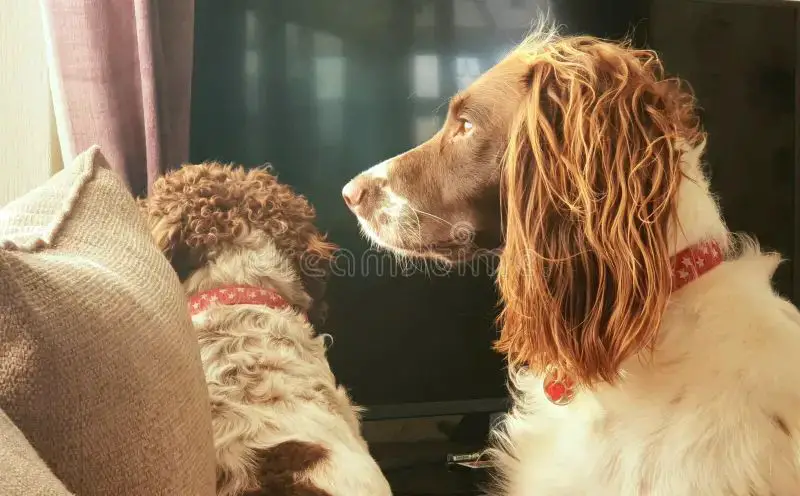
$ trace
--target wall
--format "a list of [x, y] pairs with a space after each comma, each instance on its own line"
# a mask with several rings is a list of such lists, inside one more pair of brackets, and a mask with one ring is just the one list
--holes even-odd
[[0, 10], [0, 206], [44, 182], [56, 170], [61, 168], [61, 159], [55, 129], [49, 86], [45, 43], [39, 1], [0, 0], [4, 5]]

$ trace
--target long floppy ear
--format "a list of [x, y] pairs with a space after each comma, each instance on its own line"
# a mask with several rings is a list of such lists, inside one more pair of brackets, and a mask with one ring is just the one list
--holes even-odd
[[679, 143], [693, 145], [702, 140], [691, 92], [683, 89], [679, 80], [664, 79], [661, 65], [655, 54], [587, 37], [566, 38], [539, 47], [527, 54], [522, 47], [519, 54], [527, 60], [529, 71], [525, 77], [525, 101], [513, 124], [503, 166], [502, 184], [506, 215], [505, 245], [499, 272], [499, 285], [505, 306], [500, 318], [502, 331], [495, 348], [508, 354], [512, 366], [524, 364], [540, 374], [552, 365], [581, 384], [590, 385], [599, 381], [615, 382], [624, 360], [653, 346], [671, 289], [670, 244], [667, 233], [675, 223], [675, 197], [682, 178]]
[[173, 222], [164, 215], [159, 212], [151, 212], [147, 198], [138, 198], [137, 205], [158, 248], [169, 258], [179, 242], [181, 226], [178, 222]]
[[194, 270], [198, 267], [193, 261], [189, 248], [185, 243], [183, 237], [183, 223], [180, 215], [173, 212], [152, 208], [148, 198], [138, 198], [137, 204], [157, 247], [167, 257], [182, 282]]

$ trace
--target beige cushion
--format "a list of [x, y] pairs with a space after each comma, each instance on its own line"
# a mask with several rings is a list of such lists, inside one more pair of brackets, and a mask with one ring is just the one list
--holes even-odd
[[0, 494], [9, 496], [14, 495], [39, 496], [67, 496], [71, 494], [56, 477], [52, 474], [27, 441], [24, 436], [4, 413], [0, 410]]
[[[37, 189], [0, 210], [0, 409], [5, 411], [56, 476], [77, 495], [214, 495], [215, 477], [209, 404], [196, 341], [178, 278], [153, 243], [132, 197], [95, 147], [81, 154], [74, 163]], [[6, 475], [9, 467], [0, 467], [0, 480]]]

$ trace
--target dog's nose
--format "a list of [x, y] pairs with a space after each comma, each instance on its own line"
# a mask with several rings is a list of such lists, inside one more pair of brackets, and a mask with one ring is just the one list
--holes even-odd
[[365, 190], [361, 184], [355, 179], [353, 179], [344, 186], [342, 190], [342, 195], [347, 206], [351, 209], [355, 208], [360, 203], [363, 198]]

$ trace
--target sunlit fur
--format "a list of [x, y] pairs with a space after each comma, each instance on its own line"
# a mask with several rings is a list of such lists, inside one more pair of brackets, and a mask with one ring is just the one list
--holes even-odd
[[[389, 496], [392, 492], [360, 433], [359, 409], [352, 405], [345, 389], [337, 384], [326, 357], [325, 339], [302, 316], [315, 305], [306, 283], [325, 274], [313, 273], [324, 268], [334, 249], [314, 227], [314, 212], [307, 200], [276, 180], [267, 170], [250, 170], [213, 163], [186, 166], [155, 182], [151, 196], [140, 202], [157, 244], [182, 272], [186, 295], [227, 285], [247, 285], [277, 291], [293, 308], [279, 310], [260, 305], [214, 305], [193, 316], [210, 397], [217, 464], [217, 495], [222, 496]], [[312, 255], [312, 264], [301, 262], [306, 255]]]
[[[795, 385], [800, 373], [800, 315], [794, 306], [773, 292], [770, 281], [781, 257], [762, 253], [754, 241], [728, 232], [701, 167], [705, 137], [698, 124], [690, 92], [663, 75], [655, 54], [588, 37], [557, 37], [550, 34], [546, 44], [534, 36], [510, 55], [528, 60], [530, 89], [512, 126], [503, 171], [506, 235], [499, 281], [505, 304], [499, 348], [509, 354], [514, 407], [495, 433], [493, 454], [499, 471], [495, 494], [511, 496], [630, 496], [787, 496], [800, 494], [800, 393]], [[676, 292], [671, 289], [670, 256], [702, 240], [716, 240], [727, 253], [722, 265]], [[554, 406], [543, 394], [543, 371], [551, 364], [580, 381], [575, 399], [566, 406]]]
[[675, 243], [666, 236], [675, 223], [676, 196], [683, 177], [679, 164], [681, 152], [703, 141], [690, 92], [683, 91], [679, 81], [663, 78], [661, 64], [653, 52], [631, 49], [585, 37], [574, 37], [543, 44], [536, 36], [519, 46], [513, 55], [528, 60], [530, 90], [512, 127], [504, 160], [502, 189], [506, 216], [505, 245], [498, 279], [505, 305], [501, 318], [502, 334], [496, 348], [508, 354], [511, 364], [526, 364], [538, 373], [551, 364], [585, 384], [616, 381], [622, 361], [653, 344], [671, 289], [669, 257]]

